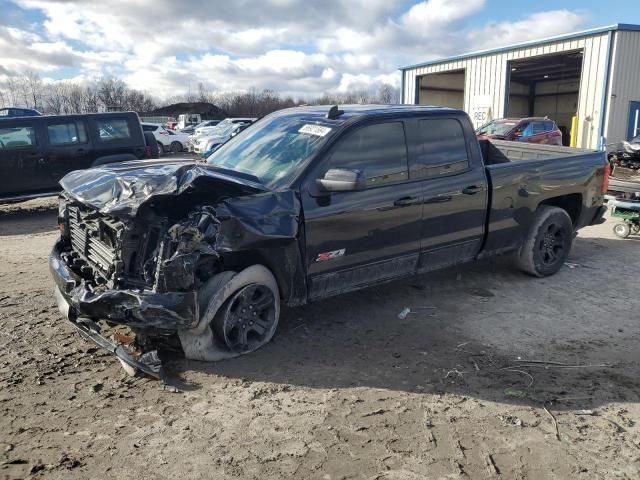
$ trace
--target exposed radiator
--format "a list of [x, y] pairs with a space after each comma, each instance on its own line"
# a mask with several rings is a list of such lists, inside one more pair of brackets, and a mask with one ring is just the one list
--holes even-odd
[[96, 267], [106, 274], [111, 272], [116, 258], [116, 254], [115, 249], [102, 240], [107, 236], [116, 234], [111, 227], [98, 219], [87, 222], [82, 219], [80, 210], [74, 206], [68, 207], [69, 221], [70, 237], [73, 250], [77, 252]]

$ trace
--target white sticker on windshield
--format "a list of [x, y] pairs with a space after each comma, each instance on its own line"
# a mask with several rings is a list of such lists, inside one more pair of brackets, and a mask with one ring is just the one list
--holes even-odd
[[304, 133], [317, 136], [324, 137], [331, 131], [331, 128], [325, 126], [309, 124], [305, 124], [302, 128], [299, 129], [298, 133]]

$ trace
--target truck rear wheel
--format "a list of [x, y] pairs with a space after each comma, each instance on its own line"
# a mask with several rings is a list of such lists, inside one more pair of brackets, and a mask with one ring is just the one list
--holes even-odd
[[561, 208], [549, 206], [540, 206], [536, 211], [534, 220], [519, 250], [516, 254], [516, 261], [520, 269], [533, 276], [542, 277], [554, 274], [561, 268], [568, 256], [571, 248], [574, 235], [573, 224], [567, 212]]

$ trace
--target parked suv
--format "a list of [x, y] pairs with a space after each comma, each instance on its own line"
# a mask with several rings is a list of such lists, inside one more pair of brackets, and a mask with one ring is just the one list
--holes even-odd
[[185, 148], [189, 137], [187, 134], [180, 132], [176, 132], [166, 128], [162, 124], [148, 123], [142, 123], [143, 132], [151, 132], [157, 142], [159, 153], [162, 154], [168, 151], [175, 153], [182, 152]]
[[114, 162], [142, 159], [157, 156], [155, 145], [148, 147], [137, 114], [133, 112], [55, 116], [37, 116], [0, 119], [0, 177], [3, 181], [0, 187], [0, 201], [19, 200], [54, 194], [60, 190], [58, 182], [62, 177], [71, 171]]
[[482, 126], [475, 131], [479, 139], [492, 139], [518, 141], [530, 143], [557, 145], [562, 145], [562, 133], [554, 121], [547, 118], [535, 117], [515, 119], [500, 119], [494, 120]]

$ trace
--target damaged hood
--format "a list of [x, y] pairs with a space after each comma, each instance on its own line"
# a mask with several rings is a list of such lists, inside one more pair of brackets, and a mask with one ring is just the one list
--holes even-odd
[[145, 160], [109, 164], [90, 169], [73, 171], [61, 179], [60, 184], [70, 197], [105, 214], [120, 216], [135, 216], [141, 205], [153, 198], [160, 196], [175, 196], [203, 185], [212, 192], [217, 189], [224, 190], [229, 195], [243, 195], [262, 192], [268, 190], [260, 184], [242, 177], [231, 176], [209, 165], [189, 159]]

